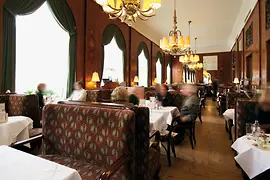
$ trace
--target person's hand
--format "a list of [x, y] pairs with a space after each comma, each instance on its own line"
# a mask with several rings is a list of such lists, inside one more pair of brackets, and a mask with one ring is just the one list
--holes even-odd
[[185, 122], [189, 120], [189, 117], [187, 116], [183, 116], [181, 119], [182, 122]]

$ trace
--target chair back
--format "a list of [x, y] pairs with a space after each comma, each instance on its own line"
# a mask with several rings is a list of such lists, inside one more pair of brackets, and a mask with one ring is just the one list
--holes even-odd
[[135, 114], [135, 157], [136, 161], [135, 165], [136, 173], [135, 172], [136, 179], [145, 180], [149, 179], [149, 160], [148, 153], [150, 140], [149, 142], [149, 131], [150, 127], [149, 122], [150, 122], [149, 117], [149, 108], [145, 107], [137, 107], [131, 104], [127, 103], [123, 104], [111, 103], [100, 103], [78, 102], [73, 102], [66, 101], [60, 103], [64, 103], [72, 105], [88, 106], [98, 108], [107, 108], [121, 110], [132, 110]]
[[[44, 143], [43, 154], [55, 154], [79, 160], [99, 166], [107, 168], [119, 158], [123, 157], [124, 155], [128, 155], [134, 158], [135, 144], [135, 122], [135, 115], [133, 111], [129, 110], [123, 110], [108, 108], [100, 108], [88, 106], [78, 106], [63, 104], [59, 104], [55, 105], [48, 105], [44, 107], [43, 117], [44, 123], [43, 127]], [[126, 167], [133, 172], [131, 160]]]
[[11, 94], [8, 94], [4, 95], [0, 95], [0, 103], [5, 103], [6, 109], [7, 112], [9, 116], [26, 116], [32, 119], [33, 121], [33, 127], [35, 128], [39, 128], [41, 127], [40, 120], [40, 113], [38, 97], [35, 95], [27, 95]]

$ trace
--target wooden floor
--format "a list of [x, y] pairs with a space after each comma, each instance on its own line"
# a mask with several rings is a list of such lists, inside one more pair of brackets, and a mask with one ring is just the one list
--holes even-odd
[[177, 158], [172, 157], [172, 166], [168, 167], [167, 159], [164, 151], [162, 148], [162, 155], [161, 157], [162, 169], [160, 174], [161, 180], [242, 180], [241, 172], [235, 165], [233, 157], [234, 157], [234, 154], [230, 147], [232, 142], [229, 140], [224, 127], [224, 119], [218, 116], [216, 108], [215, 103], [210, 100], [207, 100], [206, 107], [203, 111], [203, 117], [202, 115], [203, 125], [198, 121], [196, 124], [196, 134], [197, 144], [194, 150], [192, 150], [190, 145], [188, 139], [186, 138], [183, 144], [176, 146], [176, 150]]

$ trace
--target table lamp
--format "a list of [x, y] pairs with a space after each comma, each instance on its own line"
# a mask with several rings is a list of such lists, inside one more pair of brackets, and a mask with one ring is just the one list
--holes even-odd
[[137, 75], [136, 77], [135, 75], [133, 83], [134, 82], [137, 86], [139, 82], [139, 79]]
[[239, 79], [238, 78], [234, 78], [233, 84], [234, 83], [235, 84], [239, 84]]
[[158, 83], [158, 81], [156, 77], [154, 80], [154, 85]]
[[97, 72], [94, 72], [92, 76], [92, 82], [94, 82], [95, 84], [95, 89], [96, 87], [96, 83], [98, 82], [100, 82], [100, 80], [99, 76]]
[[238, 78], [234, 78], [233, 84], [234, 82], [235, 85], [238, 92], [239, 90], [239, 85], [238, 87], [239, 81], [239, 79]]

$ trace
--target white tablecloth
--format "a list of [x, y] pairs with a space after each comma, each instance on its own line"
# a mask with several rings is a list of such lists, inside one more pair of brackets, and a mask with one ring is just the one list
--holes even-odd
[[238, 152], [238, 154], [235, 158], [238, 164], [239, 164], [249, 177], [251, 179], [269, 169], [270, 169], [270, 149], [268, 148], [264, 150], [260, 149], [252, 144], [256, 142], [252, 140], [248, 140], [246, 136], [242, 137], [237, 139], [232, 146], [232, 148]]
[[227, 120], [231, 119], [232, 121], [233, 119], [233, 124], [235, 124], [235, 109], [227, 109], [223, 114], [224, 118]]
[[165, 130], [167, 129], [167, 124], [163, 114], [161, 113], [151, 113], [150, 116], [150, 131], [151, 133], [154, 129], [155, 130], [162, 132], [160, 131]]
[[70, 168], [35, 156], [22, 152], [6, 146], [0, 146], [0, 179], [3, 180], [81, 180], [79, 173], [75, 170]]
[[14, 116], [12, 117], [8, 117], [8, 122], [0, 124], [0, 145], [9, 145], [17, 141], [19, 141], [24, 140], [29, 138], [29, 130], [33, 128], [33, 120], [27, 117], [21, 116]]
[[168, 125], [171, 125], [171, 123], [174, 117], [180, 116], [180, 113], [177, 107], [160, 107], [160, 109], [158, 110], [154, 109], [150, 110], [152, 114], [156, 113], [161, 114], [163, 114], [165, 120]]

